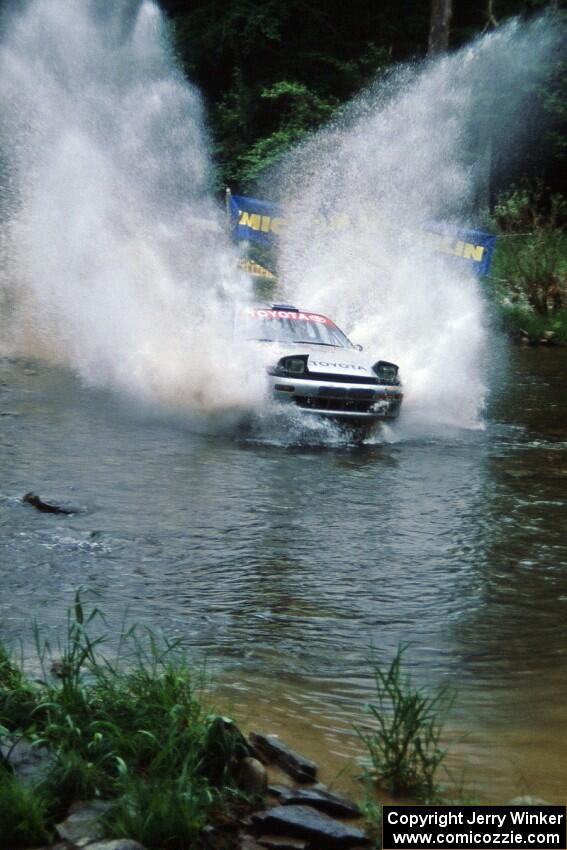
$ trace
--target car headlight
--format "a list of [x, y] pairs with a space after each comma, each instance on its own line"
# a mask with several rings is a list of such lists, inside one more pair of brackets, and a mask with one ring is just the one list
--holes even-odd
[[372, 367], [378, 378], [380, 383], [385, 384], [394, 384], [396, 385], [400, 383], [398, 375], [399, 370], [397, 365], [386, 361], [379, 361]]
[[287, 356], [280, 359], [276, 365], [271, 371], [271, 374], [286, 377], [298, 377], [304, 374], [308, 371], [307, 366], [307, 356]]

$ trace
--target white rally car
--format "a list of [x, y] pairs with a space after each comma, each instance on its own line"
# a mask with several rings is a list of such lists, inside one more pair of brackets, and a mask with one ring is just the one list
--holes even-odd
[[271, 344], [268, 374], [274, 397], [279, 402], [296, 405], [307, 413], [330, 418], [350, 426], [367, 427], [379, 421], [396, 419], [399, 414], [403, 396], [397, 365], [383, 360], [376, 360], [363, 353], [362, 346], [354, 345], [342, 331], [327, 317], [286, 304], [253, 305], [244, 309], [238, 319], [237, 332], [240, 337], [252, 341]]

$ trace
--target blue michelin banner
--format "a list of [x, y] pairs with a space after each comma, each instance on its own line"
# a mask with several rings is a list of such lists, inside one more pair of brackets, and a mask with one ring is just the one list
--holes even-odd
[[274, 203], [237, 195], [229, 195], [229, 208], [231, 232], [235, 239], [255, 242], [266, 247], [273, 245], [280, 232], [280, 228], [284, 221], [281, 208]]
[[[282, 208], [277, 204], [253, 198], [230, 194], [228, 202], [231, 232], [234, 239], [250, 241], [265, 247], [273, 246], [285, 224], [285, 220]], [[448, 254], [469, 265], [479, 276], [488, 274], [493, 254], [496, 237], [483, 231], [451, 228], [447, 225], [436, 223], [428, 223], [424, 228], [424, 239], [432, 249]], [[342, 220], [342, 226], [347, 226], [348, 222]]]
[[496, 240], [496, 236], [482, 231], [460, 228], [455, 228], [439, 223], [429, 222], [424, 229], [428, 243], [435, 249], [467, 263], [474, 269], [475, 273], [482, 276], [488, 274], [491, 263]]

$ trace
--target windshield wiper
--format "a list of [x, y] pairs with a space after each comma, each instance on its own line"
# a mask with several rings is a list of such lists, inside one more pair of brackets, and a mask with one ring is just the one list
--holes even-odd
[[319, 342], [311, 340], [308, 341], [304, 340], [290, 340], [290, 342], [301, 344], [308, 344], [325, 346], [332, 347], [343, 347], [338, 345], [329, 343]]

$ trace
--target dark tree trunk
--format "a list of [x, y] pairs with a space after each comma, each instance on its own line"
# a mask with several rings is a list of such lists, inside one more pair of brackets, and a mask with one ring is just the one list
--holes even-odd
[[431, 12], [429, 36], [428, 53], [430, 55], [446, 51], [448, 48], [449, 43], [450, 25], [452, 13], [452, 0], [432, 0], [431, 5]]

